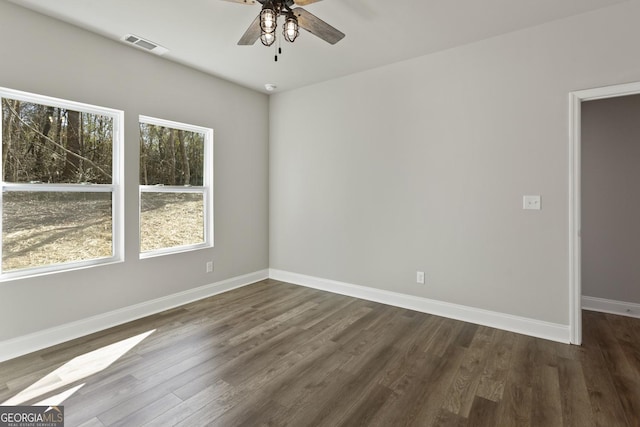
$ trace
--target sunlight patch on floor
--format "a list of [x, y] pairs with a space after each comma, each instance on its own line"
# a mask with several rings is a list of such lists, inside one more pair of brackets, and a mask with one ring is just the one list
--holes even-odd
[[[76, 357], [63, 365], [13, 397], [2, 403], [2, 406], [14, 406], [19, 405], [76, 382], [82, 380], [107, 368], [134, 347], [155, 331], [155, 329], [109, 345]], [[56, 406], [60, 404], [84, 385], [82, 384], [73, 388], [46, 399], [37, 404]]]
[[85, 382], [79, 385], [67, 390], [63, 392], [49, 397], [45, 399], [34, 404], [33, 406], [59, 406], [69, 397], [85, 385]]

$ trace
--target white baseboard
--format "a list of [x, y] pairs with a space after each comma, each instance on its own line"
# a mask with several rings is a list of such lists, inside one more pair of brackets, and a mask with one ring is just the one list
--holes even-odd
[[269, 275], [272, 279], [331, 292], [412, 310], [514, 332], [563, 343], [570, 343], [570, 329], [569, 325], [558, 324], [517, 316], [414, 296], [325, 279], [273, 269], [269, 269]]
[[[138, 319], [269, 278], [308, 287], [426, 313], [515, 332], [563, 343], [569, 343], [569, 325], [557, 324], [424, 298], [383, 290], [272, 269], [247, 274], [153, 300], [137, 304], [77, 321], [0, 342], [0, 362], [7, 360]], [[585, 300], [592, 302], [598, 298], [583, 297], [583, 309], [594, 310], [640, 317], [640, 305], [601, 300], [625, 306], [624, 313], [600, 308], [596, 309], [593, 304], [586, 305]], [[626, 312], [627, 307], [631, 309], [634, 314]]]
[[585, 310], [601, 312], [637, 318], [640, 318], [640, 304], [606, 299], [586, 296], [582, 296], [582, 308]]
[[251, 284], [269, 278], [267, 269], [224, 280], [197, 288], [101, 314], [34, 333], [0, 342], [0, 362], [7, 360], [93, 333], [186, 304], [195, 301]]

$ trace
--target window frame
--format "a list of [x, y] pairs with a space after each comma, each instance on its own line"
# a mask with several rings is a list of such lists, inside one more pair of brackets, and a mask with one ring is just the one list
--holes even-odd
[[[9, 192], [64, 192], [111, 193], [112, 255], [108, 257], [65, 262], [57, 264], [24, 268], [7, 272], [2, 269], [2, 261], [4, 248], [2, 235], [3, 229], [3, 215], [0, 214], [0, 282], [14, 279], [67, 271], [94, 266], [115, 263], [124, 261], [124, 193], [122, 187], [124, 180], [124, 111], [110, 108], [6, 88], [0, 86], [0, 99], [7, 98], [86, 113], [100, 115], [111, 118], [113, 123], [112, 134], [112, 184], [65, 183], [57, 184], [35, 183], [13, 183], [0, 181], [0, 212], [4, 202], [4, 193]], [[3, 120], [0, 120], [0, 144], [2, 141], [2, 132]], [[2, 161], [0, 161], [0, 177], [2, 177]]]
[[[203, 134], [204, 138], [203, 157], [203, 186], [197, 186], [140, 185], [140, 171], [138, 171], [139, 195], [138, 200], [139, 204], [138, 211], [139, 221], [138, 225], [139, 249], [139, 257], [142, 259], [214, 247], [214, 210], [213, 177], [214, 130], [210, 128], [173, 121], [153, 117], [140, 114], [138, 123], [141, 123]], [[203, 200], [204, 241], [201, 243], [142, 251], [142, 239], [141, 235], [142, 229], [142, 193], [179, 193], [202, 194]], [[138, 158], [138, 166], [140, 163], [140, 152]]]

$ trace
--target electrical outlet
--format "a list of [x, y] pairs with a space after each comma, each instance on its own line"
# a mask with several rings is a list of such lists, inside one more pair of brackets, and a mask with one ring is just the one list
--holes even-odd
[[416, 276], [416, 283], [421, 284], [425, 284], [425, 273], [421, 271], [417, 271]]
[[524, 196], [523, 197], [523, 209], [526, 210], [541, 210], [541, 196], [537, 195], [526, 195]]
[[213, 272], [213, 261], [208, 261], [206, 264], [206, 272], [209, 273]]

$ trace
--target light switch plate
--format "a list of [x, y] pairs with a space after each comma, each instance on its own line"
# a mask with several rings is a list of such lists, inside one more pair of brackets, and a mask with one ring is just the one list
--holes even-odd
[[523, 209], [528, 210], [541, 210], [541, 196], [539, 195], [526, 195], [524, 196], [523, 197]]

